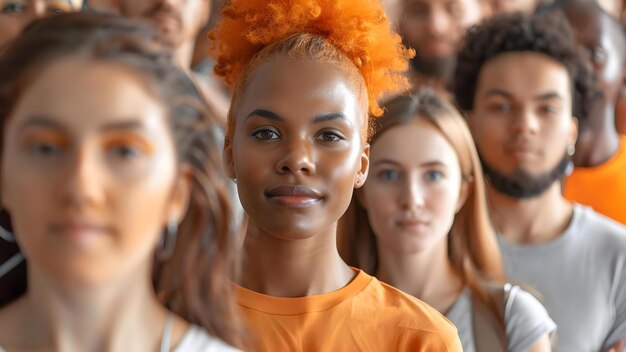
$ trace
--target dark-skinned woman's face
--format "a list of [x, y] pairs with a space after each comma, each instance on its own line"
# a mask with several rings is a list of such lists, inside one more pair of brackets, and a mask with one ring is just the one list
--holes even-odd
[[355, 85], [338, 65], [281, 59], [264, 62], [253, 72], [234, 114], [235, 124], [231, 143], [227, 143], [225, 150], [225, 162], [232, 177], [236, 178], [241, 201], [252, 223], [273, 236], [283, 239], [302, 239], [314, 236], [328, 230], [332, 230], [349, 205], [354, 188], [362, 185], [367, 175], [369, 147], [363, 140], [364, 127], [367, 107], [363, 105]]

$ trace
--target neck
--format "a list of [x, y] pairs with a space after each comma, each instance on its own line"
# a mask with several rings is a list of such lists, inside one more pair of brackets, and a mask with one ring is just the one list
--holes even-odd
[[597, 124], [586, 126], [582, 131], [577, 142], [576, 148], [576, 152], [573, 157], [573, 161], [577, 167], [592, 167], [600, 165], [612, 158], [618, 150], [620, 145], [620, 138], [615, 126], [615, 104], [606, 104], [605, 106], [595, 109], [593, 113], [601, 116], [594, 116], [590, 121], [598, 121]]
[[129, 280], [116, 286], [108, 285], [86, 288], [67, 287], [51, 280], [42, 273], [29, 268], [29, 291], [19, 303], [26, 340], [34, 344], [36, 349], [55, 351], [104, 351], [159, 350], [163, 331], [168, 312], [158, 301], [152, 288], [149, 269], [141, 273], [147, 280]]
[[460, 276], [456, 273], [447, 257], [447, 238], [442, 238], [434, 248], [417, 253], [405, 254], [379, 245], [379, 266], [377, 277], [381, 280], [429, 304], [442, 313], [446, 312], [458, 297], [464, 286]]
[[173, 55], [173, 59], [176, 64], [187, 72], [191, 72], [191, 64], [193, 56], [194, 48], [194, 41], [189, 41], [183, 43], [175, 49]]
[[336, 222], [324, 232], [305, 239], [282, 239], [275, 237], [260, 228], [250, 221], [244, 243], [244, 257], [242, 269], [241, 286], [257, 292], [276, 297], [299, 297], [323, 294], [340, 289], [345, 286], [354, 278], [355, 274], [351, 268], [345, 264], [338, 253], [336, 245]]
[[560, 182], [555, 182], [547, 191], [537, 197], [530, 199], [516, 199], [497, 191], [488, 183], [487, 192], [490, 208], [490, 215], [496, 230], [509, 241], [522, 244], [541, 244], [552, 240], [563, 234], [571, 219], [573, 212], [573, 205], [562, 197]]

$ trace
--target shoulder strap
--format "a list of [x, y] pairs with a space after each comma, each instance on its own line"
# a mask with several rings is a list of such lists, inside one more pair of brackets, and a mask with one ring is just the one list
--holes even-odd
[[161, 344], [160, 348], [160, 352], [166, 352], [170, 351], [171, 342], [171, 338], [173, 323], [173, 313], [169, 312], [163, 332]]
[[496, 305], [498, 311], [496, 316], [491, 308], [474, 294], [471, 294], [472, 304], [472, 320], [473, 334], [475, 346], [477, 352], [506, 352], [508, 349], [508, 339], [505, 331], [504, 314], [505, 305], [509, 290], [501, 285], [487, 284], [485, 287], [486, 292]]

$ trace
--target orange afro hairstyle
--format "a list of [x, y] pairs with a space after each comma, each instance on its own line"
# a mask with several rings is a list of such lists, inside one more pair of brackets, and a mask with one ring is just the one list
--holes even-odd
[[369, 104], [369, 112], [375, 116], [380, 116], [382, 111], [377, 102], [384, 94], [398, 93], [408, 88], [410, 83], [399, 73], [408, 69], [408, 59], [415, 53], [402, 45], [400, 36], [393, 32], [380, 4], [380, 0], [230, 0], [223, 12], [223, 18], [218, 26], [211, 34], [217, 57], [215, 73], [223, 78], [231, 87], [236, 85], [247, 65], [262, 49], [297, 34], [304, 33], [318, 35], [345, 55], [359, 71], [365, 82]]

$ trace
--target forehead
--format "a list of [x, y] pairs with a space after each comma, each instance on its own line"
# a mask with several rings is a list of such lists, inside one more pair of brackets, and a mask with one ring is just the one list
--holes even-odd
[[344, 113], [348, 118], [359, 122], [364, 119], [367, 108], [359, 98], [357, 82], [340, 67], [334, 64], [278, 58], [261, 64], [253, 72], [243, 93], [237, 115], [247, 115], [250, 111], [261, 108], [270, 110], [284, 117], [299, 115], [308, 115], [307, 117], [321, 113], [340, 112]]
[[571, 101], [572, 88], [569, 73], [564, 65], [544, 54], [535, 52], [511, 52], [499, 55], [491, 59], [484, 64], [478, 77], [476, 97], [477, 100], [483, 99], [495, 90], [502, 91], [514, 98], [525, 101], [534, 100], [539, 95], [555, 93], [565, 100]]
[[147, 88], [147, 83], [137, 74], [118, 65], [73, 59], [65, 59], [52, 64], [38, 74], [23, 93], [12, 115], [17, 119], [24, 119], [35, 114], [51, 118], [68, 127], [91, 127], [127, 119], [139, 120], [151, 125], [164, 123], [165, 109]]
[[395, 126], [385, 131], [371, 146], [371, 159], [373, 163], [381, 159], [392, 160], [407, 166], [414, 165], [419, 165], [425, 162], [441, 162], [445, 164], [451, 164], [457, 161], [457, 156], [455, 151], [448, 141], [438, 128], [432, 123], [424, 118], [419, 117], [407, 123]]

